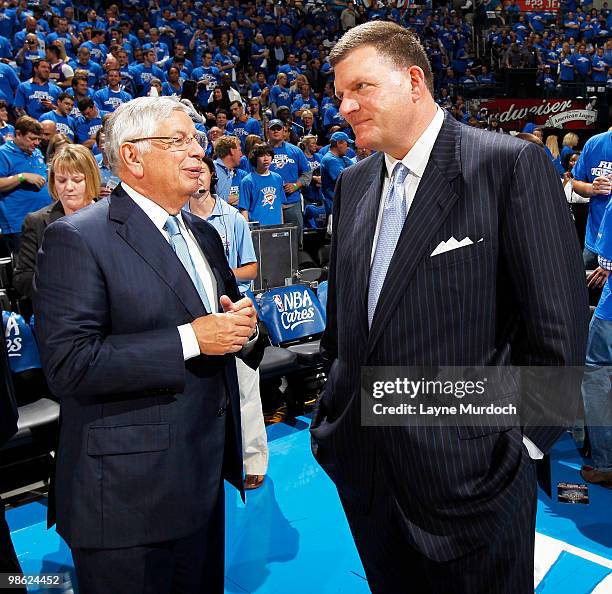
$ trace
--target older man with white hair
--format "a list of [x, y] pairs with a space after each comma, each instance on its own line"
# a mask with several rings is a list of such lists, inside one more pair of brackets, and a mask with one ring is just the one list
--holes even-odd
[[54, 490], [58, 531], [71, 548], [81, 592], [90, 594], [223, 592], [224, 477], [243, 492], [239, 395], [234, 358], [255, 330], [256, 318], [250, 299], [241, 298], [215, 228], [180, 210], [198, 186], [203, 150], [186, 106], [170, 97], [142, 97], [119, 106], [106, 125], [106, 153], [111, 169], [122, 180], [110, 197], [48, 227], [38, 259], [34, 300], [41, 357], [51, 391], [61, 399], [62, 415]]

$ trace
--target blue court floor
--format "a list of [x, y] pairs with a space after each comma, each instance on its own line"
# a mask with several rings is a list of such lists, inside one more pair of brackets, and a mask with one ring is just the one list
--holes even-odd
[[[243, 505], [236, 491], [229, 486], [226, 490], [226, 593], [289, 594], [360, 594], [369, 592], [363, 571], [333, 485], [311, 456], [307, 418], [298, 418], [293, 426], [279, 424], [269, 427], [270, 465], [268, 477], [261, 489], [249, 493], [247, 505]], [[612, 491], [593, 486], [589, 487], [590, 505], [562, 504], [556, 501], [557, 482], [582, 482], [578, 473], [581, 461], [568, 435], [556, 445], [552, 457], [552, 480], [554, 501], [540, 491], [537, 520], [535, 593], [540, 594], [612, 594]], [[26, 573], [69, 573], [73, 582], [72, 561], [68, 548], [54, 530], [46, 531], [44, 500], [9, 510], [7, 516], [20, 562]], [[67, 594], [78, 591], [68, 583], [62, 592]], [[41, 593], [47, 590], [37, 588], [29, 591]]]

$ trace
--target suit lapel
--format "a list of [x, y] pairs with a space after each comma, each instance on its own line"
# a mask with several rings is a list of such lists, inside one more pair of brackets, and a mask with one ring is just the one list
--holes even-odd
[[194, 319], [205, 314], [205, 310], [193, 282], [168, 243], [150, 219], [125, 192], [119, 185], [110, 198], [109, 213], [109, 218], [119, 224], [117, 232], [126, 242], [154, 271], [160, 278], [174, 293]]
[[354, 256], [355, 260], [357, 305], [358, 309], [356, 319], [360, 321], [360, 329], [366, 337], [368, 332], [367, 323], [367, 303], [370, 269], [371, 251], [376, 228], [377, 219], [380, 202], [380, 196], [385, 173], [384, 164], [384, 153], [380, 152], [372, 158], [372, 163], [365, 193], [355, 209], [354, 238], [358, 239]]
[[368, 343], [368, 354], [370, 354], [393, 314], [400, 300], [405, 293], [421, 260], [428, 255], [426, 251], [434, 235], [447, 217], [460, 196], [461, 178], [460, 150], [461, 126], [447, 113], [445, 120], [438, 136], [401, 233], [383, 285], [370, 331]]

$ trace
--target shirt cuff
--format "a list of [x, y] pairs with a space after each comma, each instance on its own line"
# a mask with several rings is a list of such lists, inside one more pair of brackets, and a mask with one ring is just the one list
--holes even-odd
[[185, 324], [177, 327], [179, 333], [182, 346], [184, 360], [186, 361], [200, 355], [200, 351], [199, 344], [191, 324]]
[[523, 435], [523, 443], [527, 450], [531, 459], [536, 460], [543, 459], [544, 453], [527, 437]]
[[612, 260], [607, 259], [602, 257], [603, 256], [598, 256], [598, 263], [600, 267], [605, 269], [606, 270], [612, 270]]

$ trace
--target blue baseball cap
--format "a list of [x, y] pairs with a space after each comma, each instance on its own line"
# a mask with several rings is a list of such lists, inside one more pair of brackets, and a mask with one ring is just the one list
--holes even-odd
[[342, 141], [353, 144], [354, 142], [346, 133], [339, 131], [337, 131], [332, 134], [330, 138], [330, 142], [333, 141], [335, 142]]
[[278, 127], [284, 128], [285, 125], [283, 121], [279, 119], [273, 119], [269, 121], [268, 126], [269, 128]]

